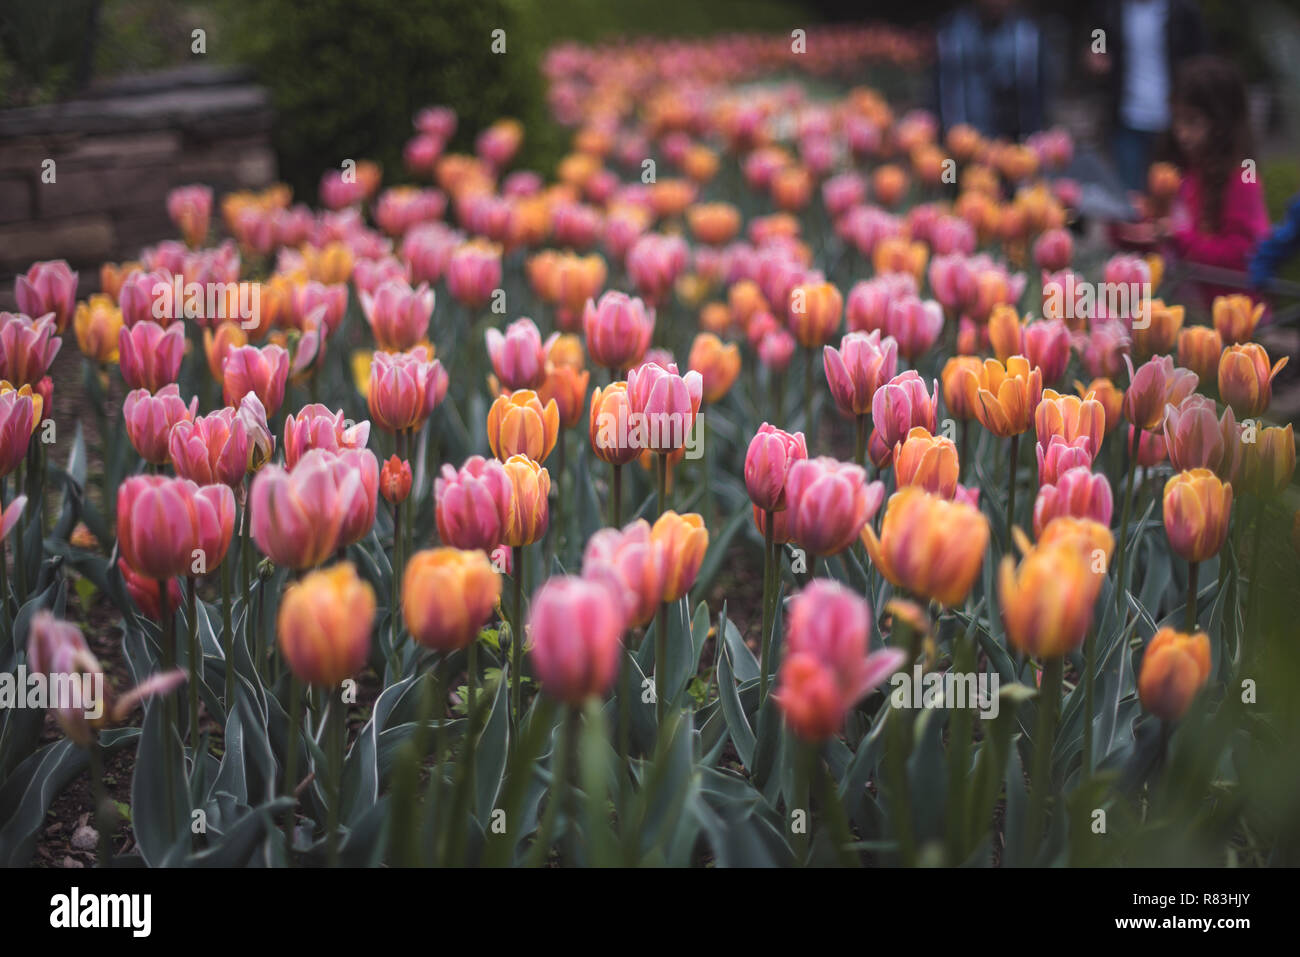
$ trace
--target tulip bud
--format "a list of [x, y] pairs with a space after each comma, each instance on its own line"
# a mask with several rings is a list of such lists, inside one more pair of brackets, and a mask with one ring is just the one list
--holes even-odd
[[860, 416], [871, 413], [873, 398], [880, 387], [894, 378], [896, 373], [898, 344], [891, 336], [881, 337], [879, 330], [869, 333], [851, 332], [844, 337], [838, 350], [828, 345], [824, 347], [824, 369], [832, 397], [840, 411], [847, 415]]
[[530, 319], [522, 318], [508, 325], [504, 335], [495, 328], [486, 331], [486, 344], [493, 370], [506, 390], [536, 389], [546, 377], [547, 354], [559, 334], [554, 334], [544, 343], [535, 323]]
[[444, 548], [421, 551], [412, 556], [404, 573], [402, 595], [404, 621], [414, 640], [420, 644], [445, 653], [467, 647], [476, 637], [480, 628], [490, 619], [501, 594], [501, 580], [484, 551]]
[[1209, 469], [1194, 469], [1177, 473], [1168, 480], [1163, 494], [1163, 513], [1165, 527], [1172, 549], [1189, 562], [1200, 562], [1216, 555], [1222, 546], [1227, 534], [1233, 494], [1232, 485], [1223, 483]]
[[795, 462], [807, 459], [808, 455], [803, 432], [788, 433], [764, 422], [749, 444], [744, 469], [747, 491], [756, 508], [778, 512], [786, 507], [785, 487], [789, 471]]
[[1215, 297], [1212, 306], [1212, 316], [1214, 329], [1219, 335], [1222, 342], [1227, 345], [1245, 344], [1251, 340], [1264, 311], [1264, 302], [1255, 303], [1249, 296], [1242, 294]]
[[34, 263], [26, 274], [17, 276], [14, 287], [14, 294], [19, 311], [34, 318], [52, 315], [54, 331], [61, 336], [74, 311], [79, 274], [71, 269], [65, 260], [55, 260]]
[[523, 455], [513, 455], [504, 462], [504, 470], [511, 492], [502, 529], [502, 543], [514, 547], [522, 547], [540, 540], [545, 534], [549, 521], [549, 493], [551, 484], [549, 472], [537, 462]]
[[625, 626], [621, 604], [605, 583], [571, 576], [556, 576], [549, 579], [533, 596], [529, 614], [530, 660], [543, 688], [553, 698], [576, 707], [591, 697], [604, 695], [618, 674], [622, 633]]
[[651, 361], [628, 372], [627, 393], [633, 426], [644, 433], [642, 448], [662, 454], [676, 451], [685, 447], [696, 420], [703, 397], [703, 378], [699, 372], [689, 371], [685, 376], [679, 375], [675, 364], [661, 365], [657, 362]]
[[945, 364], [941, 373], [942, 392], [944, 404], [950, 414], [958, 420], [966, 421], [976, 417], [974, 405], [968, 401], [968, 397], [963, 387], [964, 370], [971, 372], [978, 378], [983, 366], [982, 360], [975, 356], [967, 355], [951, 356]]
[[1200, 382], [1208, 383], [1216, 379], [1221, 357], [1224, 350], [1223, 340], [1217, 330], [1204, 326], [1183, 327], [1178, 334], [1177, 347], [1177, 361], [1180, 366], [1190, 369], [1197, 374]]
[[700, 333], [694, 340], [688, 362], [690, 370], [699, 373], [702, 379], [702, 393], [704, 402], [714, 403], [723, 398], [734, 383], [740, 371], [741, 361], [739, 349], [734, 343], [724, 344], [717, 336], [710, 333]]
[[110, 296], [94, 293], [87, 302], [76, 305], [73, 322], [78, 347], [86, 357], [100, 363], [117, 363], [119, 354], [119, 334], [123, 324], [121, 311]]
[[278, 645], [291, 670], [299, 680], [316, 687], [334, 688], [363, 668], [369, 656], [371, 633], [376, 607], [374, 592], [370, 585], [359, 578], [351, 564], [344, 562], [325, 570], [311, 572], [287, 589], [282, 597], [277, 622]]
[[788, 305], [789, 328], [800, 344], [808, 349], [823, 345], [832, 338], [840, 325], [843, 312], [843, 297], [837, 288], [829, 282], [799, 284], [791, 290]]
[[1255, 442], [1245, 444], [1242, 466], [1241, 488], [1265, 499], [1276, 498], [1287, 488], [1296, 469], [1296, 448], [1292, 423], [1288, 423], [1285, 428], [1275, 426], [1264, 428], [1259, 431]]
[[1203, 632], [1188, 634], [1166, 627], [1160, 629], [1148, 644], [1144, 652], [1138, 682], [1139, 695], [1144, 709], [1165, 721], [1176, 721], [1186, 713], [1198, 691], [1208, 680], [1211, 669], [1211, 656], [1208, 636]]
[[254, 392], [269, 415], [274, 415], [282, 405], [289, 369], [289, 355], [284, 348], [274, 344], [260, 348], [248, 345], [230, 349], [227, 353], [222, 369], [223, 401], [232, 407], [248, 392]]
[[685, 595], [693, 585], [708, 546], [709, 535], [699, 514], [691, 513], [681, 515], [669, 509], [661, 514], [652, 527], [651, 534], [652, 541], [662, 550], [665, 571], [662, 602], [669, 603], [676, 601]]
[[1063, 472], [1054, 484], [1045, 484], [1040, 488], [1035, 504], [1033, 516], [1033, 528], [1036, 538], [1049, 522], [1062, 515], [1091, 519], [1103, 525], [1109, 525], [1113, 507], [1113, 502], [1110, 484], [1104, 475], [1091, 473], [1087, 467], [1076, 467]]
[[188, 406], [181, 399], [178, 386], [173, 383], [161, 388], [155, 396], [145, 389], [136, 389], [129, 393], [123, 403], [123, 417], [128, 437], [134, 449], [149, 463], [159, 465], [167, 463], [170, 459], [169, 442], [173, 427], [183, 421], [192, 421], [197, 414], [198, 398], [194, 398]]
[[409, 463], [393, 454], [383, 465], [380, 475], [380, 492], [389, 503], [395, 505], [399, 504], [407, 498], [411, 490], [412, 482], [412, 471]]
[[1158, 429], [1163, 421], [1166, 404], [1177, 405], [1195, 390], [1199, 380], [1194, 372], [1176, 367], [1169, 356], [1156, 356], [1134, 371], [1130, 357], [1124, 355], [1130, 376], [1130, 384], [1125, 394], [1123, 411], [1131, 424], [1148, 432]]
[[374, 355], [370, 368], [367, 401], [372, 420], [382, 428], [393, 433], [419, 428], [446, 395], [449, 379], [440, 361], [433, 359], [424, 347], [417, 346], [408, 352], [396, 353], [379, 352]]

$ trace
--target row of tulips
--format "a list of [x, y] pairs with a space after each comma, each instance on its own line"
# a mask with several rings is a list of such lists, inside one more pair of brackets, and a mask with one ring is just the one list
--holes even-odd
[[[1041, 173], [1065, 165], [1071, 144], [1056, 131], [1020, 145], [990, 141], [916, 111], [900, 116], [866, 87], [825, 103], [795, 89], [697, 84], [710, 57], [683, 56], [680, 73], [616, 69], [617, 56], [571, 52], [552, 63], [552, 84], [576, 143], [551, 185], [530, 170], [507, 171], [524, 131], [506, 121], [483, 133], [474, 156], [446, 152], [456, 115], [443, 107], [420, 114], [407, 163], [439, 187], [383, 185], [377, 166], [322, 178], [320, 214], [278, 189], [223, 196], [219, 216], [229, 239], [212, 248], [214, 193], [202, 185], [176, 190], [168, 208], [182, 236], [101, 271], [103, 292], [77, 304], [78, 276], [62, 263], [39, 263], [17, 281], [21, 314], [0, 316], [0, 477], [26, 466], [25, 497], [5, 495], [3, 535], [18, 527], [14, 576], [37, 548], [37, 588], [0, 581], [9, 658], [39, 670], [102, 670], [77, 628], [37, 610], [66, 608], [64, 563], [122, 612], [122, 651], [139, 685], [93, 722], [60, 708], [70, 767], [136, 741], [136, 835], [149, 864], [257, 852], [268, 863], [841, 862], [988, 861], [996, 801], [1008, 797], [1002, 832], [1017, 862], [1092, 858], [1066, 835], [1069, 794], [1122, 773], [1158, 789], [1198, 786], [1159, 777], [1164, 752], [1195, 753], [1198, 734], [1237, 719], [1222, 691], [1273, 655], [1260, 614], [1261, 543], [1295, 473], [1293, 428], [1264, 425], [1277, 364], [1253, 338], [1261, 311], [1242, 296], [1216, 300], [1209, 325], [1191, 325], [1179, 304], [1056, 312], [1059, 289], [1087, 283], [1066, 225], [1077, 188]], [[44, 467], [38, 426], [51, 407], [50, 369], [69, 323], [84, 356], [105, 465], [98, 506], [87, 488], [82, 438], [64, 469]], [[896, 703], [886, 688], [912, 671], [994, 676], [1007, 715], [974, 736], [970, 702], [933, 717]], [[256, 283], [261, 310], [239, 322], [237, 295], [178, 313], [159, 304], [174, 283]], [[1116, 255], [1098, 271], [1105, 283], [1162, 288], [1163, 261]], [[1160, 536], [1134, 510], [1168, 464]], [[620, 179], [651, 153], [683, 174], [647, 183]], [[52, 535], [41, 506], [48, 475], [65, 491]], [[220, 821], [214, 835], [190, 833], [187, 809]], [[947, 155], [962, 163], [956, 191], [935, 170]], [[12, 750], [5, 768], [35, 775], [40, 762]], [[1020, 267], [1031, 259], [1044, 271], [1037, 301]], [[1152, 203], [1168, 196], [1170, 170], [1153, 173]], [[129, 450], [115, 442], [117, 393]], [[1249, 534], [1253, 555], [1245, 575], [1236, 556]], [[118, 728], [142, 701], [144, 726]], [[813, 831], [791, 824], [811, 809]]]

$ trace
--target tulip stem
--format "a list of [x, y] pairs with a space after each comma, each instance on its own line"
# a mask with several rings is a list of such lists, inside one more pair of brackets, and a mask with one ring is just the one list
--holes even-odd
[[856, 416], [856, 428], [855, 463], [865, 467], [866, 461], [868, 416], [864, 413]]
[[294, 799], [294, 803], [287, 809], [285, 824], [285, 853], [287, 866], [293, 866], [293, 840], [296, 821], [296, 799], [298, 751], [303, 715], [303, 687], [301, 681], [291, 673], [289, 711], [290, 729], [284, 786], [286, 795]]
[[663, 515], [667, 507], [668, 457], [667, 453], [658, 453], [657, 458], [657, 474], [658, 508], [659, 515]]
[[[4, 540], [0, 538], [0, 606], [4, 610], [0, 614], [0, 618], [3, 622], [5, 643], [13, 643], [13, 629], [10, 615], [8, 574], [7, 565], [7, 548]], [[15, 654], [18, 649], [14, 647]]]
[[765, 510], [764, 519], [764, 586], [761, 616], [760, 657], [760, 705], [766, 699], [768, 679], [770, 667], [770, 650], [776, 586], [774, 528], [775, 514], [773, 510]]
[[199, 732], [198, 709], [199, 703], [199, 653], [197, 619], [197, 579], [191, 575], [188, 579], [187, 600], [188, 635], [187, 651], [189, 660], [190, 679], [189, 684], [189, 716], [192, 759], [197, 767], [199, 759]]
[[553, 751], [550, 769], [551, 777], [551, 792], [537, 838], [529, 851], [527, 866], [540, 867], [545, 863], [553, 839], [557, 817], [568, 797], [570, 755], [574, 751], [579, 727], [578, 710], [570, 707], [561, 723], [556, 746]]
[[553, 535], [552, 544], [552, 555], [558, 554], [562, 555], [561, 546], [564, 533], [564, 505], [565, 499], [564, 492], [566, 465], [567, 439], [567, 430], [561, 427], [558, 437], [556, 450], [557, 454], [556, 493], [556, 513], [555, 520], [552, 524]]
[[346, 709], [342, 701], [342, 686], [333, 689], [330, 695], [325, 717], [327, 730], [327, 753], [330, 766], [330, 784], [331, 792], [327, 815], [327, 853], [328, 865], [332, 868], [338, 867], [340, 858], [339, 845], [339, 824], [341, 816], [342, 778], [344, 759], [344, 732], [346, 720]]
[[230, 606], [230, 561], [223, 560], [220, 571], [222, 615], [222, 642], [225, 661], [225, 695], [228, 723], [235, 707], [234, 694], [235, 685], [234, 648]]
[[511, 629], [511, 712], [514, 717], [516, 731], [520, 727], [522, 720], [522, 678], [521, 674], [524, 631], [522, 618], [523, 568], [523, 547], [513, 545], [512, 550], [513, 574], [513, 599]]
[[[15, 536], [15, 565], [17, 596], [18, 603], [20, 607], [26, 600], [28, 596], [26, 565], [24, 561], [25, 547], [25, 540], [24, 517], [21, 512], [13, 530]], [[25, 462], [20, 460], [17, 467], [15, 482], [15, 493], [19, 495], [23, 494]]]
[[616, 463], [611, 465], [612, 473], [612, 485], [610, 509], [611, 513], [611, 527], [621, 528], [622, 471], [623, 465]]
[[668, 618], [668, 603], [660, 603], [655, 626], [655, 651], [654, 674], [657, 723], [662, 730], [665, 718], [667, 703], [665, 699], [667, 674], [666, 663], [668, 644], [667, 636]]
[[1127, 485], [1120, 529], [1120, 540], [1118, 574], [1116, 582], [1116, 592], [1119, 609], [1123, 610], [1125, 605], [1125, 576], [1127, 560], [1127, 544], [1133, 500], [1135, 477], [1141, 430], [1134, 427], [1127, 465]]
[[1257, 497], [1255, 501], [1254, 514], [1252, 552], [1249, 583], [1247, 593], [1247, 605], [1244, 642], [1253, 648], [1257, 645], [1252, 633], [1256, 618], [1256, 603], [1260, 565], [1265, 504], [1263, 498]]
[[101, 868], [111, 867], [111, 833], [116, 824], [115, 809], [108, 797], [104, 782], [104, 751], [97, 733], [92, 736], [88, 746], [94, 807], [94, 822], [98, 837], [98, 844], [96, 865]]
[[1090, 779], [1093, 772], [1093, 729], [1095, 702], [1095, 680], [1097, 636], [1095, 626], [1091, 626], [1085, 639], [1084, 652], [1085, 661], [1084, 692], [1083, 767], [1085, 780]]
[[478, 713], [476, 697], [477, 677], [477, 652], [478, 636], [476, 632], [467, 647], [466, 682], [466, 712], [468, 731], [466, 739], [465, 759], [467, 767], [469, 794], [476, 795], [476, 757]]
[[[171, 739], [176, 733], [176, 704], [174, 692], [169, 692], [164, 699], [164, 736], [163, 759], [164, 773], [167, 789], [167, 810], [169, 834], [175, 834], [175, 770]], [[175, 665], [175, 610], [170, 605], [167, 579], [159, 579], [157, 583], [159, 594], [160, 622], [162, 627], [161, 644], [162, 671], [171, 671]]]
[[400, 621], [402, 572], [402, 506], [400, 502], [395, 502], [392, 507], [393, 511], [394, 537], [391, 588], [391, 629], [389, 666], [395, 681], [400, 675], [400, 655], [398, 649], [401, 631]]
[[811, 778], [818, 760], [814, 744], [798, 738], [796, 745], [796, 763], [791, 804], [787, 813], [793, 825], [795, 812], [801, 812], [803, 817], [803, 829], [793, 832], [796, 865], [806, 867], [808, 863], [812, 821], [812, 811], [810, 805]]
[[812, 438], [813, 370], [813, 352], [812, 348], [805, 348], [804, 353], [804, 428], [810, 439]]
[[1196, 632], [1198, 604], [1198, 582], [1199, 562], [1189, 562], [1188, 585], [1186, 604], [1186, 632], [1190, 634]]
[[1007, 511], [1006, 516], [1007, 540], [1007, 549], [1011, 549], [1014, 541], [1012, 531], [1015, 520], [1015, 510], [1019, 445], [1020, 434], [1012, 434], [1010, 441]]
[[1026, 845], [1032, 858], [1037, 852], [1041, 840], [1048, 794], [1051, 789], [1051, 758], [1059, 713], [1063, 672], [1063, 658], [1058, 656], [1046, 659], [1043, 664], [1043, 674], [1040, 688], [1031, 793], [1026, 822]]

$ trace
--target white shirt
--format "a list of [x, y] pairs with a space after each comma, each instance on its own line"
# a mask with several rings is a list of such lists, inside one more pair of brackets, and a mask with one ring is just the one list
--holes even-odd
[[1124, 58], [1125, 65], [1120, 110], [1122, 122], [1130, 128], [1152, 132], [1165, 131], [1170, 125], [1168, 51], [1166, 45], [1167, 0], [1129, 0], [1122, 5], [1123, 29], [1125, 41]]

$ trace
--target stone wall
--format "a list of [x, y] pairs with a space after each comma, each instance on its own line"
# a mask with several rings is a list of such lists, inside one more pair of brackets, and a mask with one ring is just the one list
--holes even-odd
[[[38, 260], [64, 258], [81, 271], [79, 298], [98, 287], [98, 264], [137, 257], [141, 247], [177, 234], [165, 211], [166, 193], [175, 186], [198, 182], [213, 185], [218, 195], [233, 189], [262, 187], [276, 180], [276, 164], [269, 140], [273, 116], [268, 91], [252, 83], [245, 71], [196, 67], [119, 80], [79, 99], [52, 105], [0, 112], [0, 309], [13, 308], [13, 275]], [[47, 160], [54, 160], [53, 183], [49, 179]]]

